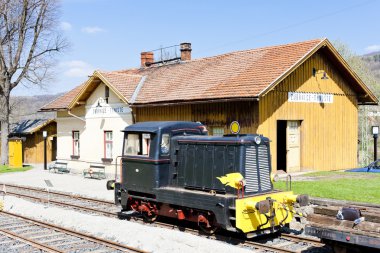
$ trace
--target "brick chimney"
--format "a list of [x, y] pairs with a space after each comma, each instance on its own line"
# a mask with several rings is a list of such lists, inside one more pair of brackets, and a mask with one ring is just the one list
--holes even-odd
[[153, 52], [141, 52], [141, 67], [149, 67], [154, 61], [154, 56]]
[[191, 59], [191, 51], [192, 51], [191, 47], [191, 43], [190, 43], [184, 42], [186, 43], [181, 43], [180, 45], [181, 57], [181, 61], [190, 61]]

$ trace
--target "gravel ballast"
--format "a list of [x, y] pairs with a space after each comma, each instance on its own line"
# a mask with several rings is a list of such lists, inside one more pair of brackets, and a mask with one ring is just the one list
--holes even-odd
[[[34, 203], [21, 199], [9, 196], [4, 197], [4, 210], [36, 219], [52, 223], [82, 232], [122, 243], [148, 251], [155, 252], [209, 252], [211, 251], [220, 253], [224, 252], [228, 253], [233, 252], [252, 252], [252, 250], [245, 249], [228, 244], [223, 242], [215, 241], [186, 233], [178, 231], [141, 224], [127, 221], [87, 214], [61, 208]], [[2, 174], [0, 177], [0, 183], [8, 183], [39, 187], [46, 187], [44, 180], [50, 180], [54, 186], [54, 190], [69, 192], [86, 196], [109, 200], [113, 200], [113, 191], [106, 191], [106, 180], [85, 179], [80, 175], [48, 173], [48, 171], [44, 171], [42, 166], [37, 166], [28, 172]]]

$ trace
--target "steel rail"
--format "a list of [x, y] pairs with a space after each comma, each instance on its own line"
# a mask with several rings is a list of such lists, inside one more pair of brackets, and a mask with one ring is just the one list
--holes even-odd
[[61, 206], [68, 206], [74, 208], [92, 212], [104, 214], [103, 215], [114, 217], [117, 217], [118, 215], [117, 213], [101, 210], [89, 207], [78, 205], [70, 203], [62, 202], [54, 200], [37, 197], [23, 194], [19, 193], [9, 192], [6, 194], [18, 197], [19, 197], [32, 199], [43, 203], [52, 203]]
[[295, 235], [289, 234], [281, 234], [281, 236], [280, 237], [291, 241], [300, 242], [306, 242], [313, 245], [318, 247], [322, 247], [326, 245], [320, 241], [322, 240], [318, 239], [310, 238], [302, 236]]
[[0, 228], [0, 233], [6, 236], [16, 240], [22, 242], [35, 248], [49, 252], [56, 253], [65, 253], [65, 251], [62, 251], [51, 246], [42, 244], [34, 240], [18, 235], [17, 234]]
[[[73, 195], [73, 194], [55, 191], [51, 191], [50, 189], [49, 194], [56, 195], [58, 195], [66, 197], [74, 198], [79, 200], [83, 200], [101, 203], [104, 204], [108, 204], [112, 205], [116, 204], [112, 201], [108, 201], [106, 200], [96, 199], [92, 198], [78, 195]], [[46, 189], [42, 188], [28, 186], [24, 186], [12, 184], [8, 184], [0, 183], [0, 185], [4, 185], [6, 187], [23, 189], [25, 190], [39, 192], [45, 192], [47, 193]]]
[[18, 214], [11, 213], [4, 211], [0, 211], [0, 213], [4, 213], [4, 214], [24, 220], [35, 225], [36, 225], [50, 229], [52, 229], [83, 239], [96, 243], [100, 243], [103, 245], [113, 249], [122, 251], [126, 252], [130, 252], [147, 253], [147, 251], [146, 251], [122, 244], [98, 237], [86, 234], [66, 228], [62, 227], [49, 223], [41, 221], [36, 220], [32, 218], [23, 216]]
[[[258, 249], [269, 250], [274, 251], [280, 253], [292, 253], [299, 252], [296, 250], [290, 250], [277, 247], [274, 245], [266, 245], [261, 243], [249, 241], [235, 238], [233, 239], [243, 246], [252, 247]], [[66, 206], [87, 211], [89, 211], [112, 217], [118, 217], [118, 213], [110, 212], [89, 207], [53, 200], [49, 200], [50, 203], [55, 204], [59, 206]], [[322, 247], [326, 245], [321, 243], [320, 244], [320, 240], [310, 238], [287, 234], [281, 234], [281, 238], [291, 241], [295, 243], [300, 242], [304, 242], [313, 245], [317, 247]], [[26, 198], [32, 199], [41, 202], [46, 203], [49, 201], [44, 198], [18, 193], [13, 192], [8, 190], [6, 194], [12, 195], [17, 197]], [[154, 225], [169, 229], [175, 229], [180, 227], [174, 225], [157, 221], [152, 224]], [[194, 229], [186, 227], [183, 231], [196, 235], [199, 235], [199, 230]], [[207, 236], [215, 240], [221, 240], [223, 237], [227, 242], [230, 238], [219, 235], [217, 239], [215, 236]], [[57, 195], [76, 199], [76, 196], [70, 194], [58, 193]], [[29, 187], [13, 185], [7, 185], [13, 188], [20, 188], [26, 190], [30, 190]], [[88, 201], [92, 201], [94, 199], [83, 197], [78, 198]], [[40, 189], [32, 189], [33, 191], [38, 192], [46, 192]], [[113, 202], [103, 201], [106, 202], [102, 204], [109, 204], [114, 206]], [[143, 219], [135, 217], [140, 221]]]
[[247, 241], [243, 244], [246, 245], [252, 246], [261, 250], [269, 250], [273, 251], [277, 253], [299, 253], [299, 250], [295, 250], [285, 249], [271, 245], [266, 245], [256, 242]]

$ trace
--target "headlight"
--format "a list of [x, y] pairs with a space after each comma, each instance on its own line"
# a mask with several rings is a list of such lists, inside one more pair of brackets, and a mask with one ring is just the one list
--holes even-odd
[[261, 141], [261, 137], [260, 136], [256, 136], [254, 139], [255, 143], [258, 145], [260, 145]]

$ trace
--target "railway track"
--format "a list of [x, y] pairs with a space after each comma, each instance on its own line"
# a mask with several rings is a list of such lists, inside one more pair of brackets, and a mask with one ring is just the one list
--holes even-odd
[[85, 197], [61, 192], [53, 191], [47, 192], [44, 188], [29, 187], [10, 184], [3, 184], [5, 187], [7, 195], [18, 197], [26, 199], [31, 199], [35, 201], [48, 204], [52, 204], [77, 210], [104, 215], [105, 216], [113, 217], [117, 217], [120, 210], [114, 203], [114, 202], [103, 200]]
[[[42, 188], [29, 187], [10, 184], [5, 184], [7, 195], [35, 201], [46, 204], [49, 202], [50, 204], [72, 209], [85, 212], [95, 213], [99, 215], [116, 218], [120, 216], [119, 212], [120, 210], [113, 202], [85, 197], [56, 191], [49, 191], [49, 198], [46, 190]], [[254, 249], [258, 252], [294, 253], [303, 252], [313, 252], [312, 248], [323, 248], [325, 245], [318, 240], [294, 235], [283, 234], [279, 237], [274, 239], [275, 242], [244, 240], [240, 239], [235, 236], [219, 234], [216, 236], [202, 235], [198, 229], [193, 228], [186, 226], [178, 226], [178, 224], [171, 224], [169, 223], [156, 221], [150, 225], [171, 229], [178, 229], [184, 232], [200, 236], [204, 236], [216, 240], [223, 241], [239, 245], [239, 246]], [[142, 219], [136, 216], [133, 220], [135, 222], [144, 223]]]
[[146, 251], [100, 238], [91, 236], [68, 229], [44, 222], [39, 221], [26, 217], [3, 211], [0, 214], [0, 252], [52, 252], [56, 253], [83, 252], [94, 252], [98, 253], [117, 252], [134, 252], [145, 253]]

